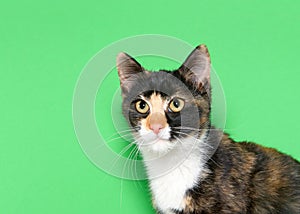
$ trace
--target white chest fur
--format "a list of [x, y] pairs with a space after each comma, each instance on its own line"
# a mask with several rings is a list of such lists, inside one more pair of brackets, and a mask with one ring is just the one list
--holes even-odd
[[[201, 173], [204, 169], [203, 156], [203, 149], [201, 149], [201, 140], [196, 141], [194, 139], [187, 139], [183, 142], [180, 143], [171, 151], [163, 157], [153, 161], [145, 161], [146, 166], [150, 182], [150, 187], [153, 195], [154, 205], [164, 213], [172, 213], [171, 209], [183, 210], [185, 206], [184, 202], [184, 198], [186, 191], [194, 186], [199, 180]], [[142, 151], [144, 158], [154, 159], [153, 155]], [[166, 172], [161, 175], [157, 174], [157, 168], [161, 173], [165, 166]], [[174, 168], [170, 169], [170, 165], [165, 163], [173, 163]]]

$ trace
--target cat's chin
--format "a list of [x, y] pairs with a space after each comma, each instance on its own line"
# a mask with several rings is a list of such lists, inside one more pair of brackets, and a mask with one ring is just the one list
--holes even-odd
[[144, 142], [140, 147], [141, 150], [148, 153], [152, 153], [154, 155], [158, 156], [162, 156], [166, 154], [174, 148], [174, 143], [167, 139], [163, 139], [158, 137], [154, 140], [149, 142]]

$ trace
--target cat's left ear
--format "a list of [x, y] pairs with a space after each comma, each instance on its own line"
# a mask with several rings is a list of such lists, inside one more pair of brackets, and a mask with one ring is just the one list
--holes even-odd
[[200, 91], [206, 91], [210, 96], [210, 66], [211, 68], [210, 56], [207, 48], [206, 45], [202, 44], [202, 45], [197, 46], [190, 54], [178, 70], [181, 76], [183, 76], [186, 81]]

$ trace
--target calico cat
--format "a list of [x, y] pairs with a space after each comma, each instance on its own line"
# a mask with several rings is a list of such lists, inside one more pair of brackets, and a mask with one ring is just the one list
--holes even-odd
[[210, 72], [210, 57], [206, 45], [201, 45], [196, 47], [179, 68], [173, 71], [161, 70], [157, 72], [150, 72], [143, 68], [135, 59], [124, 53], [120, 53], [117, 58], [117, 66], [123, 98], [123, 113], [133, 131], [135, 141], [143, 157], [148, 177], [153, 200], [153, 204], [158, 213], [170, 214], [250, 213], [262, 214], [267, 213], [300, 213], [300, 163], [296, 160], [271, 148], [266, 148], [256, 144], [247, 142], [235, 142], [225, 133], [213, 127], [210, 121], [211, 99]]

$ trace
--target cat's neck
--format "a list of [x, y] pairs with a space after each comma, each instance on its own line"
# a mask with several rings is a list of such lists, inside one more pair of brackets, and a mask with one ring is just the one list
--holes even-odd
[[197, 140], [191, 137], [173, 143], [179, 143], [173, 149], [163, 156], [159, 156], [141, 148], [150, 183], [151, 190], [153, 194], [153, 199], [156, 206], [163, 211], [174, 209], [180, 210], [184, 209], [184, 196], [187, 190], [193, 188], [199, 181], [204, 170], [206, 172], [205, 166], [206, 150], [205, 143], [205, 137], [201, 137]]
[[160, 154], [152, 151], [142, 146], [141, 145], [140, 150], [143, 156], [144, 163], [147, 169], [149, 179], [158, 178], [166, 174], [171, 173], [175, 169], [180, 166], [185, 164], [188, 160], [193, 159], [197, 160], [200, 164], [202, 159], [205, 159], [205, 155], [207, 152], [207, 147], [206, 138], [204, 134], [199, 138], [194, 137], [190, 137], [172, 142], [177, 145], [165, 154]]

